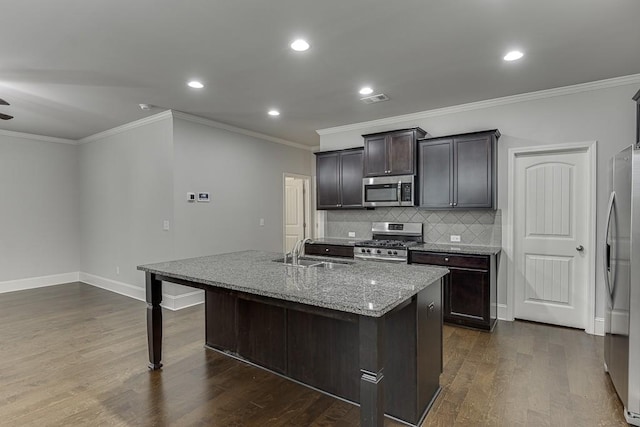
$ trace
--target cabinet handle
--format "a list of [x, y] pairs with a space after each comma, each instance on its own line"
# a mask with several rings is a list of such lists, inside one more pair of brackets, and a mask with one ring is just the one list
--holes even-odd
[[448, 262], [449, 260], [448, 256], [447, 258], [446, 256], [444, 259], [445, 262]]
[[325, 252], [329, 252], [331, 250], [329, 248], [325, 248]]
[[457, 206], [457, 202], [456, 202], [452, 204], [454, 205], [452, 206]]
[[450, 206], [453, 206], [454, 205], [453, 202], [450, 202]]
[[434, 302], [430, 302], [428, 305], [428, 309], [429, 311], [433, 311], [435, 307], [435, 306]]

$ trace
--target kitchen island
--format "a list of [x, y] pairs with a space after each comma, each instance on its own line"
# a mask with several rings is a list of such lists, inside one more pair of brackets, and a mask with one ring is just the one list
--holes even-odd
[[146, 275], [147, 320], [150, 369], [161, 369], [162, 314], [160, 304], [162, 300], [162, 280], [205, 290], [206, 346], [252, 363], [340, 398], [361, 404], [361, 426], [382, 426], [384, 414], [412, 425], [419, 425], [440, 390], [439, 377], [442, 370], [442, 279], [449, 271], [445, 268], [365, 261], [351, 261], [305, 268], [274, 262], [283, 255], [256, 250], [138, 266]]

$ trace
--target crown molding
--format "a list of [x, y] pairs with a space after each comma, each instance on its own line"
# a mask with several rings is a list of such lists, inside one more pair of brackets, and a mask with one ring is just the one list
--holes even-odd
[[326, 135], [371, 128], [379, 126], [392, 125], [399, 122], [412, 121], [433, 117], [462, 112], [499, 106], [522, 102], [567, 95], [632, 84], [640, 83], [640, 74], [625, 76], [556, 88], [486, 100], [419, 112], [396, 116], [375, 120], [322, 129], [316, 130], [319, 135]]
[[0, 129], [0, 135], [11, 137], [18, 138], [33, 140], [45, 142], [59, 143], [66, 144], [77, 145], [78, 142], [75, 140], [53, 137], [41, 135], [5, 130]]
[[101, 132], [82, 138], [77, 141], [78, 144], [82, 144], [97, 141], [129, 130], [143, 126], [166, 119], [171, 117], [171, 110], [167, 110], [160, 113], [138, 120], [126, 124]]
[[264, 140], [297, 148], [309, 151], [312, 151], [315, 146], [310, 146], [287, 140], [252, 131], [245, 129], [222, 123], [209, 119], [174, 110], [172, 110], [173, 117], [187, 121], [211, 127], [225, 130]]

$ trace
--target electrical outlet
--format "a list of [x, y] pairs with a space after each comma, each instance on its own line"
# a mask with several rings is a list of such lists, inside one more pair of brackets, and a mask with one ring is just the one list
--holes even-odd
[[165, 231], [169, 231], [170, 229], [170, 224], [169, 220], [164, 220], [163, 223], [163, 230]]
[[187, 201], [190, 202], [195, 202], [196, 200], [196, 194], [193, 192], [188, 192], [187, 195]]
[[450, 242], [461, 242], [461, 236], [459, 235], [450, 235]]
[[356, 233], [354, 232], [348, 232], [348, 237], [356, 237]]
[[259, 222], [259, 226], [264, 226], [265, 224], [265, 220], [264, 218], [260, 218]]
[[120, 270], [119, 266], [116, 266], [116, 274], [118, 275], [120, 274]]

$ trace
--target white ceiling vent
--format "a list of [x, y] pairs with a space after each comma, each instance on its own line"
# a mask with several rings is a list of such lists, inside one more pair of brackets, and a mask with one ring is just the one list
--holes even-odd
[[390, 99], [389, 98], [388, 96], [384, 94], [378, 94], [370, 96], [361, 98], [361, 101], [365, 103], [365, 104], [369, 104], [386, 101]]

